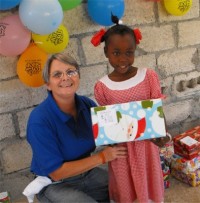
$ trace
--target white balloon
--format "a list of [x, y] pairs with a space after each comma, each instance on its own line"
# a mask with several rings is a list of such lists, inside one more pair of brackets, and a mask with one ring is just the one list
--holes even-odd
[[62, 21], [63, 17], [63, 11], [61, 6], [58, 0], [22, 0], [19, 6], [19, 15], [21, 20], [24, 25], [25, 26], [34, 33], [43, 35], [52, 33], [54, 31], [58, 28]]

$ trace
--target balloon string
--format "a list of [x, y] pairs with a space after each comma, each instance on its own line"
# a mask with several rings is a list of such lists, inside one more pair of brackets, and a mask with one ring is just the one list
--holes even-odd
[[34, 44], [34, 41], [31, 37], [30, 43], [31, 45]]

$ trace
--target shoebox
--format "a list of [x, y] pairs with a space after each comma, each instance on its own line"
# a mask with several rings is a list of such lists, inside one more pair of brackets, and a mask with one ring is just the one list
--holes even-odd
[[196, 170], [193, 172], [185, 173], [176, 169], [172, 168], [171, 173], [171, 175], [177, 179], [194, 187], [199, 186], [200, 184], [200, 168]]
[[91, 113], [93, 132], [94, 137], [96, 146], [112, 144], [124, 142], [136, 141], [155, 138], [161, 137], [165, 137], [166, 133], [165, 124], [161, 99], [154, 99], [150, 100], [146, 100], [126, 103], [103, 106], [93, 107], [91, 109]]
[[173, 154], [171, 158], [171, 168], [173, 168], [180, 171], [184, 173], [188, 173], [196, 171], [198, 169], [200, 169], [200, 156], [198, 156], [190, 160], [187, 159], [176, 154]]
[[200, 154], [200, 126], [196, 126], [196, 127], [185, 132], [176, 136], [173, 138], [174, 144], [174, 153], [184, 157], [184, 158], [188, 159], [192, 159]]

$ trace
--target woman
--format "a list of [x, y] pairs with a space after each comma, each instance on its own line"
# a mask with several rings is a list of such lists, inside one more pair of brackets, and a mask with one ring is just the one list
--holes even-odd
[[106, 147], [100, 152], [90, 155], [95, 149], [95, 145], [93, 137], [90, 111], [90, 107], [97, 106], [91, 99], [75, 94], [79, 87], [80, 79], [79, 66], [75, 60], [69, 56], [62, 53], [58, 53], [50, 57], [44, 70], [43, 75], [48, 91], [48, 97], [32, 111], [28, 122], [27, 131], [27, 139], [31, 146], [33, 153], [31, 171], [37, 176], [47, 176], [54, 182], [41, 190], [37, 197], [40, 202], [70, 202], [109, 202], [107, 172], [97, 166], [113, 160], [117, 158], [126, 158], [126, 149], [123, 147]]

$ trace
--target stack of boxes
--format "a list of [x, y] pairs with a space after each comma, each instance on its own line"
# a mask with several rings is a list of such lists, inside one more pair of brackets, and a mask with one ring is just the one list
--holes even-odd
[[194, 128], [174, 137], [173, 139], [174, 147], [174, 154], [171, 158], [171, 174], [176, 178], [194, 187], [200, 185], [200, 126], [198, 126]]
[[166, 189], [170, 187], [169, 175], [170, 175], [171, 158], [172, 157], [174, 153], [174, 149], [173, 142], [170, 142], [164, 145], [164, 146], [160, 148], [160, 157], [162, 170], [163, 174], [164, 184], [164, 188]]
[[169, 166], [166, 165], [164, 156], [161, 154], [160, 153], [160, 157], [162, 170], [164, 182], [164, 187], [165, 189], [169, 188], [170, 185], [169, 178], [170, 171]]

